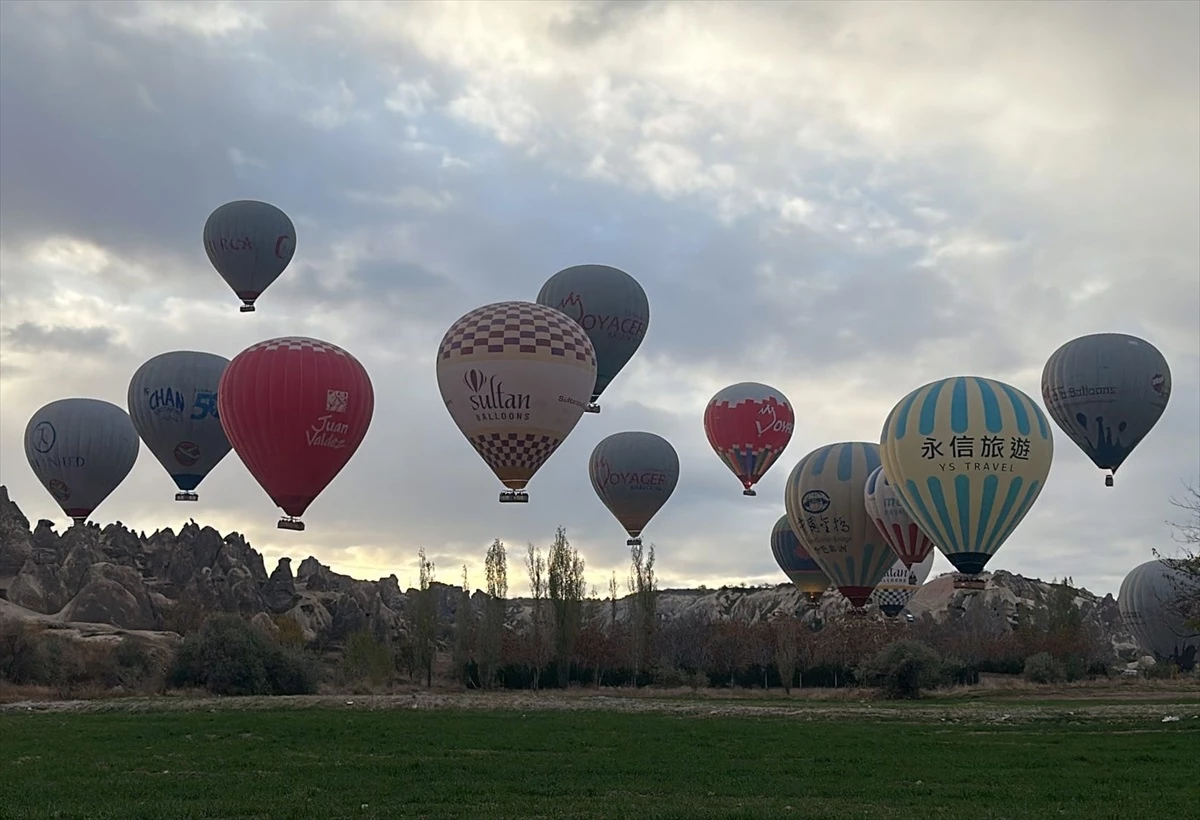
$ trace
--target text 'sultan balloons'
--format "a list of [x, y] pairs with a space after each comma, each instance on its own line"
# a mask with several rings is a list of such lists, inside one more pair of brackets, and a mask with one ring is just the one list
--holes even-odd
[[296, 239], [295, 228], [289, 217], [280, 209], [267, 203], [253, 200], [239, 200], [220, 205], [208, 218], [204, 227], [203, 240], [208, 257], [216, 270], [242, 301], [241, 312], [253, 312], [256, 299], [280, 276], [293, 257]]
[[872, 592], [871, 599], [888, 618], [896, 618], [908, 604], [929, 575], [935, 558], [935, 553], [931, 551], [922, 560], [909, 567], [901, 560], [897, 560]]
[[1195, 579], [1163, 561], [1155, 560], [1136, 566], [1124, 579], [1119, 591], [1118, 605], [1123, 621], [1143, 648], [1155, 655], [1157, 660], [1176, 663], [1182, 671], [1190, 671], [1195, 667], [1200, 647], [1200, 631], [1188, 627], [1179, 606], [1181, 596], [1195, 596], [1197, 589]]
[[933, 382], [913, 390], [892, 409], [884, 424], [880, 445], [884, 472], [905, 509], [961, 573], [977, 575], [1024, 518], [1043, 489], [1053, 458], [1053, 441], [1048, 420], [1034, 401], [1020, 390], [999, 381], [975, 376], [957, 376]]
[[167, 471], [180, 491], [174, 498], [178, 501], [194, 501], [198, 498], [194, 491], [205, 477], [229, 453], [230, 445], [218, 416], [218, 384], [230, 360], [214, 354], [192, 351], [175, 351], [158, 355], [145, 362], [135, 373], [128, 387], [127, 402], [132, 422], [142, 440]]
[[809, 453], [796, 464], [788, 479], [785, 490], [785, 502], [789, 521], [814, 559], [836, 587], [856, 607], [864, 606], [874, 588], [898, 559], [867, 514], [864, 501], [864, 486], [868, 476], [879, 464], [879, 446], [869, 442], [843, 442], [824, 446]]
[[1076, 338], [1059, 347], [1046, 362], [1042, 376], [1042, 395], [1049, 415], [1098, 467], [1109, 472], [1105, 479], [1106, 486], [1113, 486], [1113, 475], [1134, 449], [1155, 425], [1167, 406], [1171, 391], [1171, 374], [1165, 358], [1152, 344], [1134, 336], [1114, 333], [1101, 333]]
[[27, 425], [24, 438], [26, 456], [34, 473], [67, 515], [81, 524], [122, 482], [135, 464], [139, 449], [138, 435], [128, 414], [117, 406], [108, 402], [89, 398], [68, 398], [51, 402], [34, 413]]
[[287, 516], [278, 523], [279, 529], [304, 530], [304, 524], [298, 518], [350, 460], [366, 434], [373, 416], [374, 398], [371, 380], [361, 363], [345, 350], [330, 343], [303, 337], [281, 337], [257, 343], [239, 353], [226, 368], [218, 387], [219, 416], [230, 443], [255, 479]]
[[630, 431], [613, 434], [600, 441], [594, 449], [589, 460], [589, 475], [593, 488], [601, 500], [628, 533], [630, 546], [641, 544], [641, 532], [669, 498], [677, 485], [679, 474], [679, 458], [672, 445], [662, 437], [651, 433]]
[[790, 442], [794, 426], [793, 409], [784, 395], [774, 388], [760, 383], [746, 382], [728, 386], [717, 393], [707, 405], [704, 416], [704, 425], [707, 438], [716, 453], [742, 483], [744, 496], [757, 495], [752, 488], [772, 466]]
[[648, 329], [650, 315], [647, 297], [641, 285], [626, 272], [606, 265], [587, 264], [569, 267], [556, 273], [542, 287], [535, 302], [563, 311], [583, 327], [594, 347], [597, 363], [597, 372], [587, 412], [600, 412], [596, 402], [603, 391], [629, 361], [642, 342]]
[[894, 489], [888, 481], [881, 465], [868, 476], [864, 491], [864, 500], [868, 514], [906, 568], [922, 562], [932, 553], [935, 545], [907, 512], [897, 497]]
[[829, 579], [804, 546], [785, 514], [774, 525], [771, 535], [771, 551], [781, 569], [801, 593], [805, 595], [810, 602], [817, 602], [830, 584]]
[[558, 310], [531, 302], [511, 301], [484, 305], [460, 317], [443, 336], [437, 356], [436, 371], [440, 392], [453, 421], [508, 490], [500, 494], [500, 502], [527, 502], [526, 485], [577, 424], [591, 395], [596, 375], [596, 359], [591, 340], [579, 325]]

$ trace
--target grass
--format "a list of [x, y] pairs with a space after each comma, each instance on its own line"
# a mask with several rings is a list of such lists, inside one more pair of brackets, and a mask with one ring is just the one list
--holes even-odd
[[311, 709], [254, 711], [0, 714], [0, 816], [7, 818], [272, 818], [637, 818], [973, 818], [1148, 818], [1189, 816], [1195, 807], [1195, 763], [1200, 757], [1200, 722], [1187, 713], [1179, 723], [1162, 724], [1160, 718], [1048, 722], [1011, 726], [972, 723], [794, 719], [762, 716], [706, 717], [645, 713]]

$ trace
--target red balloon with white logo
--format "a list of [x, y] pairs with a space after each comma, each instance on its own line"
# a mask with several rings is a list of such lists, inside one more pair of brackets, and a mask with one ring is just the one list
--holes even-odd
[[285, 337], [263, 341], [244, 350], [233, 359], [223, 373], [218, 388], [218, 412], [228, 440], [256, 480], [287, 516], [277, 523], [280, 529], [304, 530], [299, 517], [350, 460], [366, 434], [373, 415], [374, 397], [371, 381], [363, 365], [344, 349], [329, 343], [305, 337]]
[[914, 565], [922, 563], [935, 547], [934, 543], [906, 511], [900, 502], [894, 487], [889, 483], [881, 464], [869, 474], [864, 489], [864, 501], [867, 513], [879, 531], [905, 566], [911, 569]]
[[774, 387], [754, 382], [745, 382], [728, 386], [717, 393], [707, 405], [704, 416], [705, 431], [710, 444], [721, 459], [742, 483], [744, 496], [755, 496], [754, 486], [778, 459], [790, 441], [794, 426], [794, 412], [786, 397]]

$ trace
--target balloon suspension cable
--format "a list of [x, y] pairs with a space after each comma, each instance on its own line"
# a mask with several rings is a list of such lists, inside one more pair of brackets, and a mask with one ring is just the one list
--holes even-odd
[[755, 490], [748, 488], [743, 490], [743, 496], [755, 497], [757, 494]]
[[585, 412], [597, 414], [601, 412], [600, 406], [596, 403], [593, 402], [588, 404], [585, 408]]
[[1114, 474], [1110, 473], [1105, 476], [1105, 487], [1114, 487]]
[[507, 490], [500, 493], [499, 498], [499, 503], [528, 503], [529, 499], [528, 493], [524, 491], [514, 490]]
[[180, 502], [193, 502], [198, 501], [198, 496], [196, 493], [187, 491], [182, 491], [175, 494], [175, 501]]
[[285, 516], [278, 521], [277, 526], [279, 529], [295, 531], [305, 531], [305, 524], [297, 518], [289, 516]]

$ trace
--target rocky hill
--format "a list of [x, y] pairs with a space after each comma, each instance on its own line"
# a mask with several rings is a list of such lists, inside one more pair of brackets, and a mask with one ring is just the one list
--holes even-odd
[[[293, 618], [309, 642], [336, 641], [366, 626], [380, 635], [407, 633], [415, 590], [402, 591], [395, 575], [366, 582], [333, 572], [312, 556], [305, 558], [293, 573], [291, 560], [283, 557], [269, 574], [262, 558], [239, 533], [222, 534], [190, 522], [177, 533], [167, 527], [148, 535], [132, 532], [119, 522], [103, 527], [91, 523], [56, 533], [53, 523], [42, 519], [33, 527], [0, 485], [0, 616], [27, 618], [85, 629], [182, 632], [213, 611], [237, 612], [272, 630], [277, 617]], [[789, 583], [766, 587], [724, 587], [720, 589], [664, 589], [659, 594], [657, 608], [661, 619], [695, 618], [754, 622], [788, 616], [832, 618], [850, 607], [837, 593], [827, 593], [816, 609], [809, 606]], [[1045, 606], [1054, 590], [1050, 584], [1000, 571], [988, 575], [982, 592], [956, 590], [949, 574], [927, 581], [908, 606], [913, 615], [928, 613], [939, 621], [973, 612], [1013, 626], [1023, 613]], [[1123, 655], [1135, 646], [1121, 623], [1115, 599], [1077, 589], [1075, 602], [1086, 620], [1097, 627]], [[459, 598], [458, 589], [435, 583], [440, 622], [451, 623]], [[508, 611], [510, 627], [518, 630], [529, 620], [530, 600], [512, 599]], [[617, 601], [617, 620], [628, 617], [629, 598]], [[596, 616], [611, 617], [610, 602], [595, 607]], [[471, 602], [479, 610], [485, 595], [476, 591]]]

